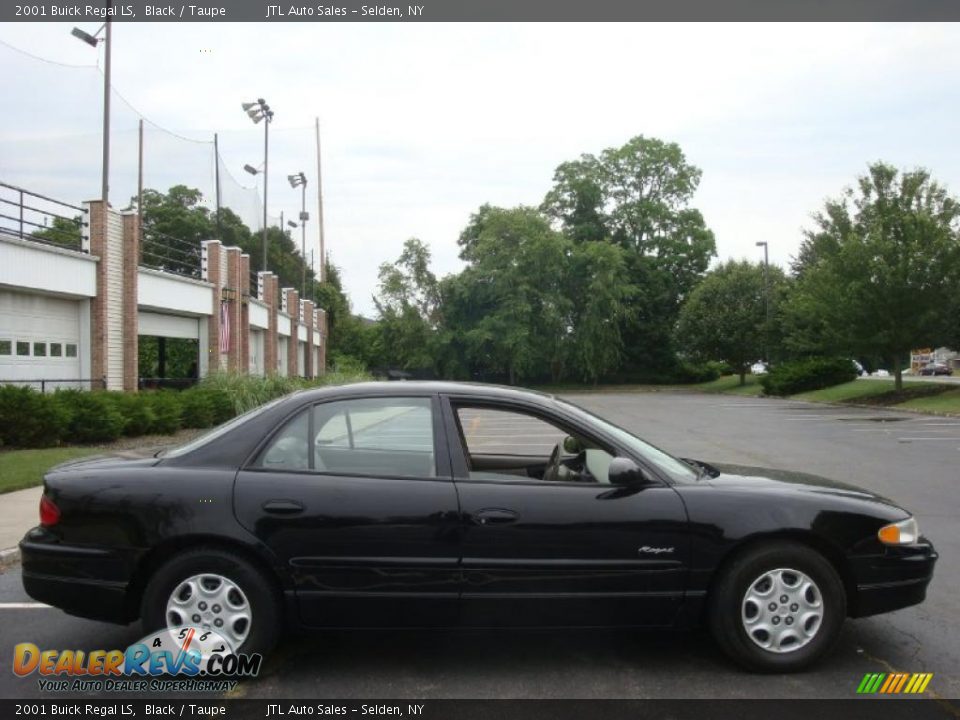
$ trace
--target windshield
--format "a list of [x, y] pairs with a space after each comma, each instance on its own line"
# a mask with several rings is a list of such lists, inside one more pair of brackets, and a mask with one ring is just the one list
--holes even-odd
[[265, 404], [254, 408], [214, 428], [185, 444], [167, 451], [161, 451], [157, 456], [165, 458], [179, 457], [195, 450], [218, 438], [245, 423], [260, 413], [279, 403], [284, 397], [280, 397]]
[[557, 401], [576, 414], [593, 425], [598, 426], [626, 447], [660, 470], [673, 480], [677, 482], [695, 482], [698, 477], [698, 472], [688, 464], [647, 443], [620, 427], [570, 402], [558, 399]]

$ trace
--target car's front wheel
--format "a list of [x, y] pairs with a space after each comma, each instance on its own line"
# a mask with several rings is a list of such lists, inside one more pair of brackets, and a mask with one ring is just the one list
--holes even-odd
[[244, 558], [231, 552], [211, 548], [193, 550], [175, 556], [159, 568], [148, 582], [143, 599], [142, 618], [146, 630], [151, 631], [172, 627], [189, 626], [214, 631], [229, 642], [234, 652], [267, 653], [276, 643], [281, 629], [281, 606], [275, 584], [260, 570]]
[[777, 542], [750, 548], [734, 559], [721, 576], [711, 596], [710, 623], [714, 635], [723, 650], [732, 658], [749, 669], [767, 672], [787, 672], [799, 670], [818, 660], [835, 643], [846, 614], [846, 599], [842, 582], [830, 562], [815, 550], [797, 543]]

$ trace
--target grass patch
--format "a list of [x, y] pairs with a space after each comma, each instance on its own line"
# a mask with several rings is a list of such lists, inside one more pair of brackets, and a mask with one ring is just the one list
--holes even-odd
[[759, 396], [763, 390], [760, 384], [760, 376], [747, 374], [745, 378], [745, 385], [740, 385], [738, 375], [727, 375], [710, 382], [686, 386], [697, 391], [711, 393], [719, 393], [746, 396]]
[[915, 397], [894, 406], [898, 408], [945, 414], [960, 415], [960, 389], [946, 389], [939, 393], [922, 397]]
[[78, 458], [103, 453], [103, 448], [85, 447], [66, 447], [62, 448], [15, 450], [0, 452], [0, 494], [35, 486], [42, 484], [43, 475], [49, 468], [59, 463]]
[[870, 397], [881, 396], [895, 391], [895, 384], [893, 380], [855, 380], [850, 382], [818, 390], [802, 393], [792, 396], [793, 399], [815, 402], [833, 402], [837, 403], [848, 402], [858, 402]]
[[810, 392], [794, 395], [791, 399], [815, 402], [836, 403], [850, 403], [921, 410], [929, 407], [932, 411], [939, 404], [944, 407], [943, 412], [951, 412], [957, 401], [949, 398], [939, 402], [937, 398], [944, 395], [952, 395], [956, 390], [955, 386], [929, 383], [904, 383], [903, 388], [900, 392], [895, 391], [895, 381], [858, 380], [832, 387]]

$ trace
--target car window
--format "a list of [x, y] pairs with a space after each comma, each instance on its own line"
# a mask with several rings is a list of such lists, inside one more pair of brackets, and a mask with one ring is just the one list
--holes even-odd
[[693, 482], [697, 480], [698, 474], [690, 465], [649, 444], [623, 429], [572, 403], [565, 401], [559, 401], [571, 412], [576, 415], [604, 430], [629, 449], [659, 469], [677, 482]]
[[319, 404], [314, 407], [313, 430], [314, 434], [313, 449], [314, 470], [322, 472], [391, 476], [436, 477], [432, 404], [430, 398], [369, 398], [348, 400]]
[[487, 408], [459, 407], [457, 413], [469, 454], [491, 454], [527, 456], [532, 455], [548, 456], [555, 446], [568, 434], [559, 428], [531, 415], [503, 410]]
[[308, 432], [309, 422], [308, 411], [303, 411], [285, 425], [283, 429], [275, 436], [261, 455], [257, 464], [261, 467], [268, 469], [297, 470], [309, 470]]
[[[536, 480], [548, 482], [577, 482], [609, 484], [608, 469], [613, 457], [610, 453], [585, 439], [571, 434], [568, 430], [539, 417], [519, 411], [481, 407], [460, 406], [455, 408], [464, 441], [470, 479], [478, 481], [512, 482]], [[553, 458], [554, 449], [558, 449], [558, 457]]]
[[308, 471], [320, 473], [362, 475], [382, 477], [436, 477], [432, 404], [430, 398], [366, 398], [320, 403], [298, 414], [282, 428], [261, 453], [254, 465], [266, 469]]

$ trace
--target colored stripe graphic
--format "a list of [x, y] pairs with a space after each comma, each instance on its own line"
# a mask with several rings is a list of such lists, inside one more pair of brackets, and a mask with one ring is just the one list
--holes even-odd
[[932, 679], [934, 673], [866, 673], [862, 679], [856, 690], [857, 694], [919, 694], [924, 692]]

